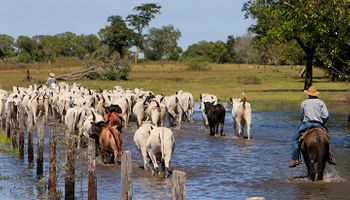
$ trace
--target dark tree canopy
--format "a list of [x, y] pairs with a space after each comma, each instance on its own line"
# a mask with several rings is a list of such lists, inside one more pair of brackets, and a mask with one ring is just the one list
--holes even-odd
[[99, 35], [101, 39], [102, 43], [103, 43], [109, 46], [112, 51], [116, 51], [117, 52], [123, 57], [126, 53], [129, 48], [135, 43], [135, 38], [136, 40], [137, 36], [132, 30], [128, 28], [125, 22], [122, 18], [121, 16], [110, 16], [107, 20], [111, 24], [103, 28], [99, 31]]
[[251, 17], [256, 20], [256, 24], [250, 27], [250, 31], [256, 34], [258, 40], [263, 43], [267, 43], [273, 40], [277, 40], [281, 42], [288, 42], [292, 40], [295, 40], [305, 53], [306, 59], [306, 76], [304, 88], [305, 89], [312, 85], [312, 67], [314, 63], [315, 54], [321, 45], [328, 42], [330, 38], [334, 37], [339, 38], [335, 33], [344, 31], [343, 23], [337, 23], [340, 21], [348, 20], [349, 16], [348, 10], [349, 6], [349, 0], [329, 0], [325, 1], [315, 0], [300, 1], [292, 0], [249, 0], [244, 4], [243, 9], [246, 13], [246, 17]]
[[178, 48], [177, 42], [181, 36], [181, 32], [177, 29], [175, 29], [172, 25], [168, 25], [158, 29], [156, 28], [152, 28], [150, 29], [145, 41], [144, 53], [146, 58], [152, 60], [159, 60], [163, 59], [172, 60], [177, 60], [182, 50], [179, 46]]

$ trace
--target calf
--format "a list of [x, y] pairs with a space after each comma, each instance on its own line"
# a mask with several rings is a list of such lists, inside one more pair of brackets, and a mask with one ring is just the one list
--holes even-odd
[[223, 130], [225, 118], [225, 108], [220, 104], [218, 104], [214, 105], [214, 103], [208, 102], [204, 102], [205, 108], [205, 113], [207, 116], [210, 129], [210, 135], [214, 135], [219, 133], [219, 125], [220, 127], [220, 135], [224, 137]]
[[206, 128], [208, 128], [209, 124], [207, 115], [205, 113], [205, 107], [204, 103], [206, 102], [210, 102], [214, 105], [216, 105], [218, 100], [216, 96], [212, 94], [206, 93], [201, 93], [199, 98], [200, 100], [200, 107], [199, 107], [201, 111], [201, 115], [203, 120], [204, 126]]
[[157, 161], [161, 161], [164, 171], [165, 178], [169, 176], [169, 168], [171, 157], [174, 151], [175, 147], [175, 139], [172, 132], [169, 128], [163, 127], [156, 127], [150, 131], [150, 134], [146, 144], [147, 153], [151, 160], [152, 161], [155, 173], [157, 173], [159, 169], [157, 162]]
[[242, 93], [242, 97], [240, 98], [234, 99], [230, 98], [230, 99], [232, 106], [232, 112], [233, 126], [235, 133], [239, 135], [239, 136], [243, 136], [245, 129], [246, 129], [248, 140], [251, 138], [251, 108], [250, 104], [246, 101], [247, 99], [244, 93]]

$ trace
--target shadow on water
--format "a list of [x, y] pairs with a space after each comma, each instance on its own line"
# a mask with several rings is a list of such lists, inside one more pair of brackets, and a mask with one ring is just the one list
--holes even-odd
[[[343, 120], [348, 116], [344, 113], [331, 113], [331, 117], [328, 123], [328, 127], [332, 135], [332, 142], [337, 163], [336, 167], [327, 165], [324, 181], [313, 183], [306, 178], [306, 168], [304, 164], [292, 169], [288, 168], [291, 152], [289, 141], [295, 129], [299, 116], [299, 112], [253, 112], [252, 140], [248, 140], [237, 137], [233, 133], [231, 113], [227, 111], [224, 130], [225, 136], [209, 136], [209, 131], [203, 128], [200, 113], [196, 110], [193, 123], [184, 123], [182, 129], [173, 129], [176, 142], [176, 147], [170, 167], [173, 170], [181, 170], [187, 172], [186, 187], [186, 199], [244, 199], [250, 196], [263, 196], [267, 199], [350, 199], [350, 156], [350, 135], [344, 132]], [[46, 187], [35, 180], [36, 167], [28, 171], [26, 162], [20, 163], [18, 158], [0, 154], [0, 185], [1, 199], [46, 199]], [[142, 159], [133, 142], [133, 135], [137, 128], [133, 123], [122, 131], [123, 149], [132, 151], [133, 167], [132, 178], [134, 199], [169, 199], [171, 187], [171, 179], [160, 176], [154, 176], [140, 168], [142, 164]], [[119, 199], [121, 194], [120, 177], [120, 165], [105, 165], [97, 161], [98, 199]], [[76, 162], [76, 199], [87, 199], [87, 173], [86, 162], [84, 160]], [[44, 176], [48, 178], [48, 134], [45, 135]], [[62, 193], [64, 188], [64, 173], [60, 170], [58, 182]], [[64, 164], [64, 156], [60, 156], [60, 163]]]

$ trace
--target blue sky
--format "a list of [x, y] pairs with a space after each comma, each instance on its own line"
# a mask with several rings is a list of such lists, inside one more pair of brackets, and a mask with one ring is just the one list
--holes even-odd
[[179, 29], [182, 34], [178, 44], [185, 50], [190, 45], [198, 42], [202, 40], [213, 41], [221, 40], [226, 41], [228, 35], [240, 36], [245, 34], [248, 27], [254, 22], [250, 19], [244, 19], [244, 13], [241, 11], [243, 4], [246, 0], [155, 0], [151, 1], [145, 0], [0, 0], [0, 33], [10, 35], [14, 37], [21, 35], [31, 36], [45, 34], [52, 35], [68, 31], [78, 34], [97, 34], [100, 29], [108, 24], [107, 21], [108, 16], [115, 15], [119, 15], [124, 18], [131, 13], [133, 8], [144, 3], [157, 3], [162, 6], [161, 13], [151, 22], [150, 27], [154, 27], [158, 28], [170, 24]]

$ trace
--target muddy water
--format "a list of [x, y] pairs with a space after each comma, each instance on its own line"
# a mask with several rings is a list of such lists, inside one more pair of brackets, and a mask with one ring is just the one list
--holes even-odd
[[[324, 182], [312, 183], [305, 178], [306, 172], [305, 165], [292, 169], [288, 168], [290, 156], [290, 146], [289, 141], [300, 114], [293, 112], [253, 112], [253, 120], [252, 133], [254, 138], [250, 141], [237, 138], [233, 136], [231, 113], [226, 114], [225, 137], [210, 137], [208, 131], [203, 129], [200, 113], [196, 110], [193, 123], [185, 123], [182, 130], [173, 130], [176, 141], [176, 148], [170, 168], [184, 171], [188, 174], [186, 182], [186, 199], [245, 199], [251, 196], [263, 196], [267, 199], [350, 199], [350, 136], [344, 128], [346, 121], [346, 114], [336, 113], [331, 113], [331, 120], [327, 123], [332, 135], [334, 152], [337, 163], [336, 167], [327, 165], [325, 178]], [[28, 170], [26, 161], [20, 163], [18, 158], [0, 154], [0, 199], [47, 199], [45, 185], [35, 180], [36, 169]], [[133, 163], [133, 193], [134, 199], [169, 199], [171, 179], [165, 179], [161, 177], [153, 176], [139, 168], [142, 164], [141, 157], [133, 142], [133, 134], [137, 127], [133, 124], [122, 132], [124, 150], [132, 151]], [[99, 162], [97, 164], [98, 199], [120, 199], [120, 166], [104, 165]], [[76, 199], [87, 199], [87, 182], [86, 163], [77, 161]], [[45, 177], [48, 177], [48, 146], [45, 145]], [[63, 172], [59, 170], [59, 187], [63, 193], [64, 183]], [[59, 158], [62, 163], [64, 158]], [[46, 134], [46, 144], [48, 139]]]

